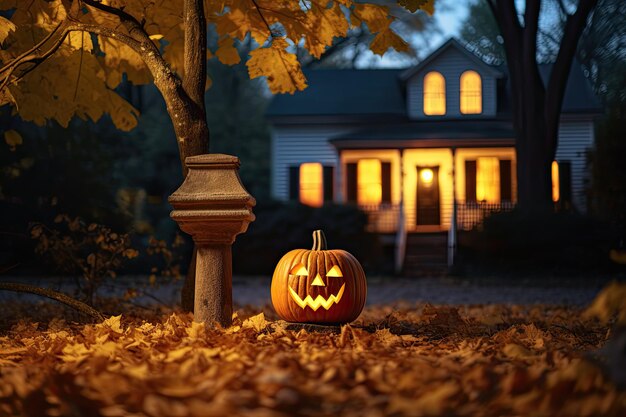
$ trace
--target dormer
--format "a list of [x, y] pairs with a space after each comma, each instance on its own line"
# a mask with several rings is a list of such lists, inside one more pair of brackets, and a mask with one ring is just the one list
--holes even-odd
[[416, 66], [404, 71], [400, 76], [405, 82], [407, 92], [407, 113], [410, 118], [423, 120], [441, 118], [470, 118], [495, 116], [497, 107], [497, 79], [503, 77], [502, 73], [495, 67], [488, 64], [469, 51], [454, 39], [451, 39]]

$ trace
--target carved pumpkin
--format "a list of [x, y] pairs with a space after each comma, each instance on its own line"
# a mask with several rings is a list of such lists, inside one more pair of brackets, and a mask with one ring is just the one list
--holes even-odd
[[312, 250], [300, 249], [292, 250], [283, 256], [277, 265], [272, 278], [271, 291], [272, 303], [277, 314], [286, 321], [308, 323], [346, 323], [355, 320], [362, 310], [365, 303], [367, 291], [365, 275], [360, 263], [349, 253], [343, 250], [327, 250], [324, 233], [317, 229], [313, 234], [313, 246]]

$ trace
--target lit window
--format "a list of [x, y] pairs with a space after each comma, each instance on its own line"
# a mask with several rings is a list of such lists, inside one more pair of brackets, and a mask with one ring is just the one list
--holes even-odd
[[439, 72], [429, 72], [424, 78], [423, 105], [425, 115], [445, 115], [446, 111], [445, 78]]
[[360, 205], [377, 205], [381, 203], [382, 199], [381, 162], [377, 159], [363, 159], [358, 162], [357, 169], [357, 203]]
[[323, 169], [321, 163], [305, 163], [300, 166], [300, 171], [299, 175], [300, 181], [300, 203], [315, 207], [319, 207], [323, 205]]
[[477, 159], [476, 188], [476, 197], [478, 201], [485, 201], [489, 203], [496, 203], [500, 201], [500, 190], [499, 167], [499, 161], [497, 157], [481, 157]]
[[476, 72], [470, 70], [463, 73], [460, 78], [460, 111], [464, 114], [480, 114], [482, 111], [482, 83], [480, 75]]
[[553, 161], [551, 165], [552, 192], [552, 202], [558, 202], [560, 198], [559, 166], [557, 161]]

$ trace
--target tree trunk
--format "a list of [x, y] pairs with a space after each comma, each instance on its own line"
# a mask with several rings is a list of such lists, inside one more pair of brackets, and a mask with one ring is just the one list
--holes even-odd
[[528, 128], [518, 134], [516, 141], [517, 161], [518, 201], [519, 209], [526, 213], [546, 212], [552, 209], [551, 192], [551, 164], [552, 158], [546, 152], [543, 145], [547, 141], [545, 128], [540, 127], [544, 125], [541, 120], [527, 120], [528, 125], [534, 126], [533, 130]]
[[580, 0], [575, 13], [567, 16], [562, 41], [547, 86], [544, 86], [539, 73], [536, 56], [541, 0], [526, 0], [524, 10], [523, 25], [521, 25], [515, 0], [486, 0], [498, 24], [503, 38], [511, 88], [514, 125], [516, 132], [518, 199], [519, 208], [526, 213], [552, 210], [551, 187], [551, 164], [555, 157], [558, 141], [558, 132], [562, 102], [575, 50], [589, 14], [596, 5], [597, 0]]
[[197, 257], [197, 247], [194, 245], [192, 256], [181, 292], [181, 307], [183, 311], [188, 312], [194, 312], [195, 288], [196, 263]]
[[[514, 116], [514, 123], [517, 134], [516, 140], [518, 184], [518, 204], [521, 211], [528, 213], [545, 212], [551, 210], [551, 162], [554, 157], [554, 152], [547, 145], [553, 142], [552, 138], [548, 138], [545, 116], [545, 89], [537, 67], [535, 55], [535, 48], [527, 47], [528, 51], [524, 50], [523, 58], [514, 72], [520, 83], [516, 85], [517, 89], [516, 93], [519, 97]], [[527, 42], [536, 42], [531, 39]]]
[[[180, 125], [176, 130], [181, 165], [184, 179], [186, 177], [188, 169], [185, 163], [187, 157], [209, 153], [209, 129], [203, 112], [202, 114], [196, 114], [179, 121]], [[194, 312], [195, 277], [196, 273], [196, 259], [197, 249], [194, 244], [193, 252], [185, 279], [181, 294], [181, 306], [184, 312]]]

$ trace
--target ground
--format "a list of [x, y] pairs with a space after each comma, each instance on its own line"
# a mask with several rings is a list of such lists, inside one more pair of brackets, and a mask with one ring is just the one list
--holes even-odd
[[[102, 305], [103, 311], [124, 311], [97, 325], [48, 302], [34, 305], [30, 298], [2, 299], [5, 313], [0, 338], [0, 415], [125, 416], [296, 416], [439, 416], [622, 416], [626, 415], [626, 393], [618, 389], [611, 378], [611, 358], [606, 356], [606, 341], [614, 335], [616, 329], [583, 314], [586, 305], [599, 292], [597, 286], [551, 289], [526, 283], [517, 287], [493, 284], [459, 286], [456, 281], [371, 282], [369, 304], [355, 324], [335, 327], [298, 326], [280, 321], [273, 312], [263, 295], [263, 280], [235, 281], [234, 298], [247, 306], [239, 306], [233, 328], [215, 330], [193, 322], [191, 316], [164, 306], [138, 307], [112, 297]], [[525, 298], [547, 293], [557, 297], [537, 299]], [[431, 293], [434, 305], [422, 302]], [[171, 289], [162, 290], [158, 298], [164, 298]]]

